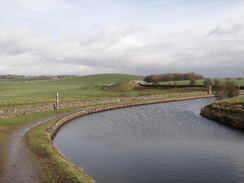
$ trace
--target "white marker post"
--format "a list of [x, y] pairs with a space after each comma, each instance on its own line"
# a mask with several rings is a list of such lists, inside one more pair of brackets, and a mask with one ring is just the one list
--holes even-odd
[[212, 94], [212, 85], [209, 85], [208, 94]]
[[58, 108], [58, 92], [56, 95], [56, 111]]

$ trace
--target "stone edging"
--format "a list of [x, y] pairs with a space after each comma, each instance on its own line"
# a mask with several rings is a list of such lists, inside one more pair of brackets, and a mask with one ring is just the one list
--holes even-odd
[[213, 97], [211, 96], [195, 96], [191, 97], [187, 97], [168, 99], [164, 99], [145, 101], [131, 102], [125, 103], [113, 104], [100, 106], [87, 108], [77, 111], [58, 120], [46, 129], [49, 134], [51, 139], [53, 140], [56, 134], [61, 127], [62, 126], [66, 123], [69, 122], [74, 119], [86, 115], [95, 113], [105, 111], [122, 108], [129, 107], [144, 105], [153, 104], [159, 103], [168, 102], [178, 101], [195, 99], [208, 98]]

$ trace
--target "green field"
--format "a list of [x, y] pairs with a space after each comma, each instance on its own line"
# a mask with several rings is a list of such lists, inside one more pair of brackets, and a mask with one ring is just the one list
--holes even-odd
[[143, 78], [143, 76], [132, 75], [122, 74], [96, 74], [98, 75], [80, 76], [75, 76], [71, 78], [58, 80], [18, 81], [12, 81], [0, 80], [0, 109], [14, 108], [19, 107], [35, 105], [50, 104], [55, 103], [55, 99], [56, 93], [59, 93], [59, 98], [60, 102], [65, 102], [81, 100], [86, 100], [86, 99], [103, 97], [106, 95], [117, 95], [114, 93], [109, 93], [103, 88], [111, 83], [124, 82], [129, 82], [127, 81]]
[[[115, 87], [111, 87], [106, 90], [104, 88], [112, 84], [118, 83], [127, 82], [131, 80], [135, 80], [142, 79], [143, 76], [123, 74], [95, 74], [97, 75], [79, 76], [70, 76], [66, 79], [54, 80], [40, 80], [22, 81], [4, 80], [0, 80], [0, 110], [29, 106], [37, 105], [50, 104], [55, 104], [56, 98], [56, 93], [59, 93], [59, 102], [66, 102], [77, 101], [107, 97], [126, 96], [131, 96], [146, 95], [163, 93], [172, 92], [180, 92], [173, 90], [174, 91], [166, 90], [149, 89], [139, 90], [132, 90], [133, 86], [139, 88], [136, 84], [125, 84], [115, 85]], [[190, 81], [174, 81], [170, 82], [161, 82], [160, 85], [186, 85], [190, 84]], [[244, 79], [236, 79], [235, 82], [239, 85], [244, 86]], [[197, 80], [196, 83], [198, 85], [202, 85], [204, 80]]]

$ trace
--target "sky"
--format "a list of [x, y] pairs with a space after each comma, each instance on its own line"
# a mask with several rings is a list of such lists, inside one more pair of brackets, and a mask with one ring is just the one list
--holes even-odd
[[88, 0], [0, 0], [0, 75], [10, 74], [21, 75], [84, 75], [104, 73], [121, 73], [143, 75], [176, 72], [184, 73], [195, 72], [211, 78], [230, 77], [244, 77], [244, 0]]

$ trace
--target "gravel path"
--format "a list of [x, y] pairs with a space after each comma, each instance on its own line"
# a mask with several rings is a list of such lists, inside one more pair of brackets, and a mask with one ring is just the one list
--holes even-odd
[[9, 139], [7, 145], [7, 152], [8, 156], [7, 158], [6, 173], [3, 179], [3, 183], [40, 183], [41, 181], [35, 166], [31, 158], [31, 153], [28, 146], [26, 137], [26, 133], [32, 128], [44, 122], [57, 117], [58, 116], [54, 116], [43, 120], [30, 123], [22, 127], [14, 132], [13, 133]]

